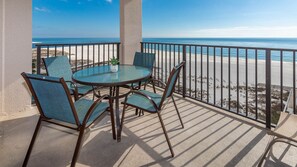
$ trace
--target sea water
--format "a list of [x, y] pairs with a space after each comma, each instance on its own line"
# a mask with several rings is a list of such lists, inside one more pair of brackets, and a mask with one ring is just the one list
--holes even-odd
[[[237, 57], [237, 51], [236, 47], [245, 47], [268, 48], [297, 49], [297, 38], [143, 38], [143, 42], [167, 43], [182, 44], [208, 45], [219, 46], [228, 46], [235, 47], [230, 49], [225, 48], [221, 51], [223, 52], [223, 57], [228, 57], [230, 52], [230, 57]], [[118, 38], [32, 38], [32, 48], [35, 48], [35, 44], [41, 43], [44, 44], [68, 44], [85, 43], [108, 42], [118, 42], [121, 40]], [[248, 49], [246, 54], [246, 49], [239, 49], [238, 54], [239, 58], [256, 59], [255, 49]], [[213, 46], [208, 49], [206, 48], [202, 48], [202, 54], [206, 55], [208, 53], [212, 57], [216, 51], [216, 56], [220, 56], [221, 48], [217, 47], [214, 52]], [[283, 61], [288, 62], [293, 62], [293, 52], [288, 52], [284, 51], [283, 54]], [[159, 47], [152, 45], [149, 47], [152, 49], [157, 49], [169, 51], [169, 50], [173, 51], [175, 47], [176, 52], [178, 50], [177, 46], [171, 46], [157, 48]], [[280, 61], [280, 51], [271, 51], [271, 59], [274, 61]], [[258, 50], [257, 59], [260, 60], [264, 60], [266, 56], [264, 50]], [[189, 48], [185, 51], [193, 53], [195, 52], [195, 46], [190, 49]], [[200, 47], [196, 48], [196, 52], [200, 53]]]

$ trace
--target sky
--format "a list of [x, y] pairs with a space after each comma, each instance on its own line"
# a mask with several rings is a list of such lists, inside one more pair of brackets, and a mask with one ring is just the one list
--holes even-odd
[[[143, 37], [186, 37], [190, 38], [209, 37], [297, 37], [297, 0], [142, 0], [143, 33]], [[32, 15], [33, 13], [33, 37], [101, 37], [105, 38], [109, 37], [118, 38], [120, 30], [119, 0], [33, 0]]]

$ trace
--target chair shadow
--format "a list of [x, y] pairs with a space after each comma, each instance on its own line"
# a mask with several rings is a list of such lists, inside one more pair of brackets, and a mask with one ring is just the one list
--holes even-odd
[[91, 140], [89, 142], [82, 146], [79, 157], [77, 163], [78, 164], [97, 167], [98, 166], [113, 166], [124, 156], [126, 151], [133, 146], [133, 143], [129, 142], [124, 142], [128, 140], [127, 137], [123, 136], [121, 142], [117, 142], [117, 141], [112, 139], [111, 133], [105, 131], [101, 131]]

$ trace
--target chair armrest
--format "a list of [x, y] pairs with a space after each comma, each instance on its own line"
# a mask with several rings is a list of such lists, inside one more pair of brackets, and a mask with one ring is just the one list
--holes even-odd
[[130, 93], [136, 94], [144, 97], [149, 100], [149, 101], [158, 112], [158, 108], [156, 104], [152, 99], [152, 98], [145, 94], [139, 91], [131, 90], [126, 97], [124, 103], [126, 103], [128, 96]]
[[156, 83], [161, 83], [162, 85], [162, 86], [166, 87], [166, 85], [163, 81], [155, 79], [151, 79], [149, 82], [149, 83], [152, 82], [153, 84]]
[[89, 109], [85, 117], [84, 118], [83, 123], [84, 127], [87, 123], [90, 117], [94, 111], [95, 108], [98, 103], [102, 102], [102, 100], [106, 99], [104, 98], [109, 98], [109, 103], [111, 106], [111, 99], [109, 97], [111, 96], [107, 95], [104, 95], [102, 96], [93, 102], [93, 103]]

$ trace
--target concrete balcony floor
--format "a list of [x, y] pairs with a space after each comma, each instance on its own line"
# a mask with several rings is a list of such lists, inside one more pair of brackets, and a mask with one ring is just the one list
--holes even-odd
[[[166, 128], [175, 152], [175, 157], [171, 158], [169, 150], [158, 119], [156, 114], [145, 113], [142, 117], [135, 116], [135, 110], [129, 109], [127, 112], [121, 142], [119, 143], [112, 139], [109, 117], [108, 115], [98, 124], [85, 134], [85, 141], [81, 150], [79, 158], [76, 166], [120, 166], [124, 167], [141, 166], [241, 166], [256, 166], [268, 143], [270, 138], [266, 133], [263, 125], [255, 122], [203, 104], [176, 96], [175, 98], [185, 126], [182, 130], [172, 102], [168, 105], [162, 114]], [[37, 139], [30, 158], [28, 166], [69, 166], [73, 153], [77, 138], [78, 133], [67, 129], [44, 123]], [[0, 139], [0, 166], [5, 167], [14, 167], [21, 166], [39, 116], [35, 114], [26, 117], [24, 113], [20, 118], [9, 119], [1, 122], [2, 132]], [[297, 162], [297, 148], [291, 147], [281, 144], [275, 144], [267, 159], [264, 166], [296, 166]], [[36, 112], [36, 108], [32, 108], [31, 114]]]

